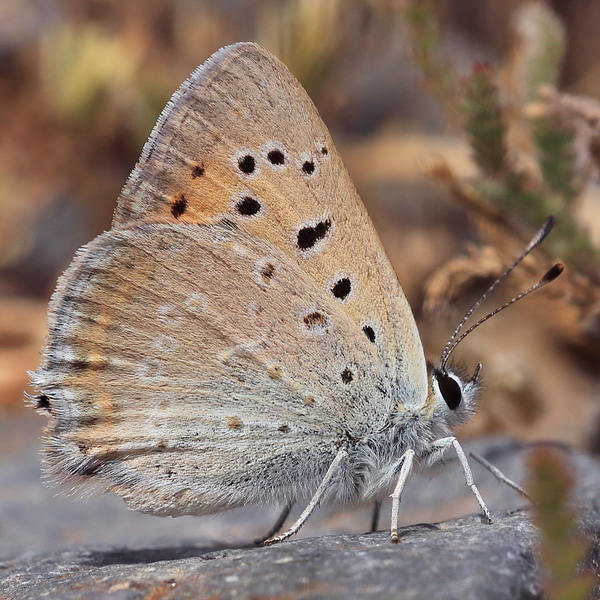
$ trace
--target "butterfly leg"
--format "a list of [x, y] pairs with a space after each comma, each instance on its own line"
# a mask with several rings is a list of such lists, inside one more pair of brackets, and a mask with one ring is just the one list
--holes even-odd
[[399, 543], [398, 532], [398, 517], [401, 494], [405, 485], [407, 479], [412, 469], [415, 452], [411, 448], [405, 452], [401, 458], [402, 465], [399, 476], [398, 481], [394, 490], [390, 497], [392, 498], [391, 531], [391, 543]]
[[264, 543], [265, 546], [269, 546], [286, 539], [297, 533], [301, 527], [308, 518], [319, 503], [329, 486], [341, 463], [348, 457], [348, 453], [345, 448], [341, 448], [338, 452], [310, 502], [295, 523], [291, 526], [289, 530], [278, 536], [267, 539]]
[[438, 452], [442, 452], [448, 447], [453, 446], [455, 450], [464, 473], [467, 486], [469, 487], [479, 503], [481, 509], [487, 517], [489, 525], [492, 523], [491, 515], [479, 491], [474, 482], [471, 470], [467, 458], [461, 445], [455, 437], [448, 437], [437, 440], [432, 444], [433, 450]]
[[286, 520], [289, 515], [294, 504], [294, 502], [289, 502], [284, 508], [277, 520], [271, 529], [264, 535], [254, 540], [254, 545], [259, 546], [263, 545], [264, 542], [278, 533], [281, 529]]
[[530, 495], [521, 487], [519, 485], [508, 478], [496, 467], [481, 456], [471, 451], [469, 455], [486, 469], [499, 480], [515, 490], [532, 503], [533, 501]]
[[370, 530], [372, 533], [377, 531], [378, 527], [380, 514], [380, 510], [382, 502], [381, 500], [375, 500], [374, 502], [371, 523], [371, 528]]

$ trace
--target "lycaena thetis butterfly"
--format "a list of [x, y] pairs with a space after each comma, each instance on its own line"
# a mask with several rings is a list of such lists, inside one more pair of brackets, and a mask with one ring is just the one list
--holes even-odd
[[[118, 493], [130, 508], [157, 515], [206, 514], [252, 503], [288, 505], [298, 497], [312, 496], [311, 503], [290, 530], [267, 543], [285, 539], [297, 531], [318, 502], [378, 497], [393, 490], [392, 541], [396, 541], [399, 496], [414, 463], [433, 463], [452, 445], [458, 454], [467, 480], [483, 511], [490, 516], [473, 482], [466, 458], [451, 430], [472, 415], [478, 389], [479, 368], [466, 380], [446, 364], [456, 342], [448, 346], [437, 369], [427, 367], [413, 315], [371, 222], [326, 129], [307, 94], [282, 63], [256, 44], [238, 44], [219, 50], [182, 85], [165, 108], [119, 198], [111, 229], [82, 248], [58, 283], [49, 308], [48, 337], [39, 369], [32, 375], [36, 407], [50, 416], [44, 439], [44, 469], [58, 481]], [[525, 252], [539, 243], [551, 226], [547, 223]]]

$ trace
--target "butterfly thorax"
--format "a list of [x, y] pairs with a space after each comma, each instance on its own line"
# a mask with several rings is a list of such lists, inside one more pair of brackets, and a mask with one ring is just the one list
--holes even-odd
[[390, 488], [397, 479], [402, 457], [408, 449], [414, 450], [416, 462], [425, 466], [437, 462], [442, 454], [434, 442], [454, 435], [454, 429], [464, 423], [472, 416], [479, 391], [479, 378], [468, 379], [450, 368], [445, 375], [454, 381], [460, 394], [455, 406], [451, 400], [452, 409], [443, 394], [434, 367], [430, 365], [428, 371], [429, 384], [427, 397], [423, 403], [415, 406], [399, 403], [390, 417], [390, 426], [377, 434], [363, 439], [352, 448], [351, 457], [355, 477], [361, 480], [361, 494], [363, 498], [375, 496]]

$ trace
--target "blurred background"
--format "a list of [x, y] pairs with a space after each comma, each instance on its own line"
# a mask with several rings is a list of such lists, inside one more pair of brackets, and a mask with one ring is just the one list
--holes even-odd
[[[0, 465], [0, 501], [13, 508], [0, 519], [0, 544], [18, 530], [17, 507], [43, 489], [35, 456], [44, 420], [22, 404], [28, 369], [36, 368], [45, 333], [46, 306], [56, 281], [78, 247], [109, 227], [116, 199], [161, 109], [183, 80], [219, 47], [238, 41], [257, 41], [281, 58], [309, 92], [329, 129], [377, 228], [417, 318], [428, 358], [436, 360], [459, 319], [482, 290], [512, 261], [550, 212], [558, 216], [558, 226], [543, 248], [521, 266], [484, 305], [482, 315], [534, 283], [557, 259], [566, 264], [566, 273], [553, 284], [485, 324], [454, 353], [471, 371], [482, 361], [485, 389], [477, 416], [459, 434], [463, 440], [486, 434], [504, 434], [523, 440], [553, 440], [600, 453], [600, 189], [597, 182], [600, 153], [600, 0], [213, 0], [0, 0]], [[47, 543], [79, 537], [48, 530]]]

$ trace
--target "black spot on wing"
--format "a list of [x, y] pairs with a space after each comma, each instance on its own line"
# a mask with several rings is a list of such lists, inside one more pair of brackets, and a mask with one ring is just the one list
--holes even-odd
[[369, 340], [370, 342], [374, 343], [376, 338], [374, 329], [370, 326], [369, 325], [365, 325], [362, 329], [365, 334]]
[[334, 284], [331, 290], [334, 296], [338, 299], [343, 300], [350, 294], [352, 286], [349, 278], [342, 278]]
[[248, 154], [238, 160], [238, 166], [241, 172], [247, 175], [251, 174], [255, 171], [256, 163], [255, 159], [252, 155]]
[[187, 200], [183, 194], [182, 194], [174, 200], [171, 204], [171, 214], [177, 219], [184, 214], [187, 208]]
[[262, 207], [259, 201], [255, 198], [251, 196], [247, 196], [237, 202], [236, 207], [239, 214], [243, 216], [252, 216], [258, 213]]
[[331, 227], [332, 223], [330, 219], [326, 219], [313, 227], [305, 227], [299, 230], [297, 237], [297, 243], [299, 248], [304, 251], [313, 247], [319, 240], [323, 239]]
[[284, 153], [279, 150], [275, 149], [268, 152], [267, 157], [270, 163], [274, 165], [283, 165], [285, 162], [285, 158]]

